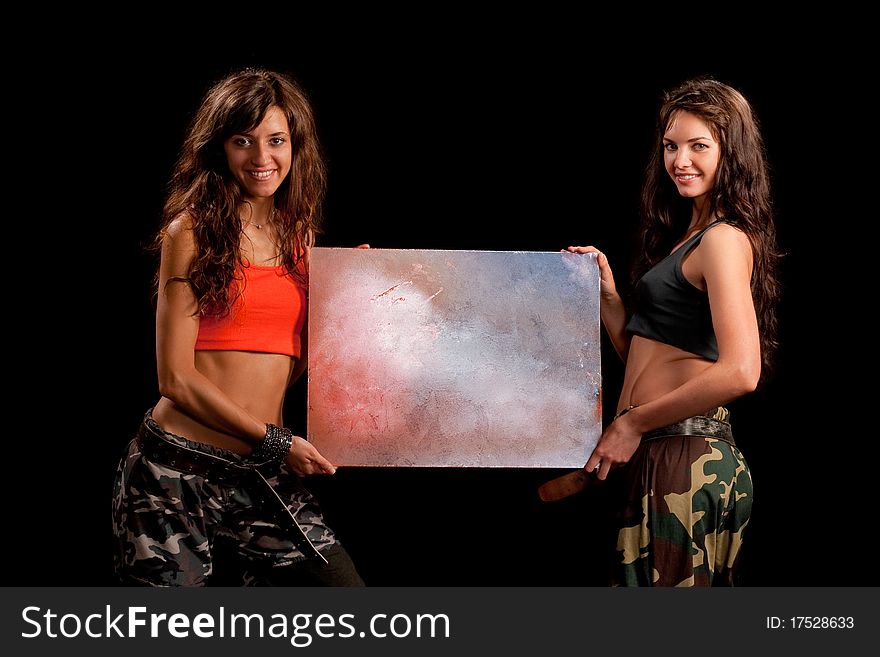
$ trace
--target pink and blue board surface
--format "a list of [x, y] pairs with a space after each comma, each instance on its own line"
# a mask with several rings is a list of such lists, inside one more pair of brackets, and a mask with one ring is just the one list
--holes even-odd
[[333, 464], [345, 466], [581, 468], [601, 435], [599, 276], [595, 255], [564, 253], [315, 248], [311, 249], [310, 268], [308, 359], [308, 438]]

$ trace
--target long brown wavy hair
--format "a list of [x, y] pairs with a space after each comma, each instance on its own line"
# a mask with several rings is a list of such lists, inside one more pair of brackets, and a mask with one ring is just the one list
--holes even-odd
[[190, 125], [170, 180], [160, 228], [153, 246], [159, 249], [171, 221], [185, 213], [190, 214], [197, 251], [189, 267], [186, 280], [192, 287], [197, 299], [199, 314], [227, 314], [234, 300], [230, 292], [234, 282], [241, 279], [242, 256], [239, 248], [242, 230], [240, 211], [245, 202], [239, 185], [230, 172], [223, 142], [232, 135], [250, 131], [259, 125], [270, 107], [277, 106], [284, 112], [290, 128], [293, 160], [290, 172], [274, 195], [274, 223], [279, 239], [280, 263], [288, 274], [305, 285], [305, 268], [301, 266], [306, 248], [312, 246], [320, 225], [322, 204], [326, 191], [326, 168], [317, 136], [313, 112], [305, 93], [289, 76], [270, 70], [250, 68], [232, 73], [218, 82], [207, 92]]
[[720, 145], [720, 159], [709, 201], [709, 217], [717, 216], [743, 231], [750, 239], [754, 260], [751, 286], [760, 332], [764, 370], [769, 369], [777, 346], [777, 325], [776, 308], [780, 292], [777, 269], [779, 255], [770, 192], [770, 184], [765, 149], [758, 122], [747, 100], [738, 90], [711, 78], [701, 77], [686, 82], [664, 94], [658, 118], [655, 146], [646, 173], [641, 200], [640, 250], [633, 264], [632, 279], [634, 284], [651, 267], [666, 256], [687, 230], [692, 215], [692, 200], [681, 197], [665, 169], [662, 137], [678, 112], [687, 112], [697, 116], [707, 124]]

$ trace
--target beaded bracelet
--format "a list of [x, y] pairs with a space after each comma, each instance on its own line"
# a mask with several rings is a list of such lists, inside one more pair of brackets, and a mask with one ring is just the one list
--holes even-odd
[[288, 454], [293, 442], [293, 432], [289, 429], [271, 424], [267, 424], [267, 428], [265, 436], [263, 440], [251, 454], [250, 460], [258, 462], [281, 462]]

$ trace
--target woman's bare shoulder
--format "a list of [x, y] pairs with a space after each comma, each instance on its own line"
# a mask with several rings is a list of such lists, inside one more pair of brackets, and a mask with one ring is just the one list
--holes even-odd
[[190, 263], [197, 253], [197, 244], [193, 228], [193, 218], [188, 212], [184, 212], [174, 218], [165, 228], [162, 233], [162, 262], [170, 268], [174, 275], [181, 276], [187, 271]]
[[163, 239], [173, 241], [194, 239], [193, 234], [194, 219], [190, 212], [184, 211], [172, 219], [168, 224], [163, 231]]
[[706, 246], [708, 250], [712, 250], [721, 249], [725, 250], [734, 249], [744, 249], [751, 252], [751, 243], [747, 234], [741, 229], [728, 223], [719, 223], [704, 234], [701, 240], [701, 246]]
[[714, 270], [732, 272], [739, 269], [737, 263], [742, 264], [742, 271], [750, 273], [753, 260], [753, 249], [748, 235], [742, 230], [729, 224], [719, 224], [705, 233], [697, 251], [697, 264], [702, 268], [704, 275], [710, 270]]

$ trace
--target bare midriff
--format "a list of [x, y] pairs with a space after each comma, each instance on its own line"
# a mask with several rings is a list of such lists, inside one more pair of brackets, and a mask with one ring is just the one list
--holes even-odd
[[633, 336], [629, 348], [623, 384], [617, 410], [650, 402], [672, 391], [696, 376], [712, 365], [712, 361], [672, 346], [639, 336]]
[[[283, 426], [282, 410], [289, 379], [296, 360], [288, 355], [237, 351], [195, 351], [195, 368], [213, 383], [236, 404], [260, 421]], [[152, 411], [153, 419], [165, 430], [197, 442], [203, 443], [226, 449], [239, 454], [249, 454], [255, 443], [243, 438], [216, 431], [188, 415], [170, 399], [162, 397]]]

